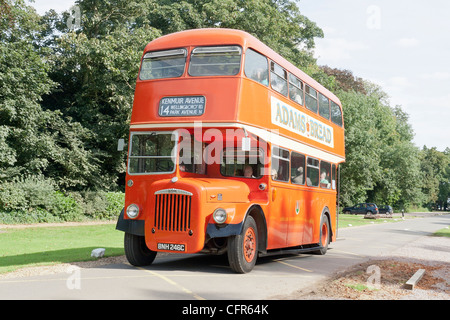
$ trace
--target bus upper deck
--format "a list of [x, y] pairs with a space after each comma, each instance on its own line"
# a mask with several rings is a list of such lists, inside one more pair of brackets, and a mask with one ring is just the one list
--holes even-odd
[[137, 82], [131, 122], [131, 130], [177, 127], [181, 123], [185, 126], [193, 126], [195, 122], [201, 122], [204, 127], [235, 127], [244, 128], [270, 142], [273, 135], [268, 131], [275, 131], [278, 137], [293, 149], [338, 163], [345, 160], [343, 118], [339, 99], [333, 94], [310, 77], [254, 37], [243, 31], [227, 29], [201, 29], [184, 31], [164, 36], [149, 43], [144, 50], [139, 76]]

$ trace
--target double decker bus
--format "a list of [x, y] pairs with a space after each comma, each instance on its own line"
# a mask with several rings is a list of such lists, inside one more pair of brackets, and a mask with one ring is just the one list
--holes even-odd
[[140, 266], [152, 264], [158, 252], [227, 254], [230, 267], [237, 273], [250, 272], [255, 265], [257, 257], [287, 250], [325, 254], [329, 243], [336, 240], [337, 224], [337, 167], [345, 160], [343, 116], [339, 98], [250, 34], [238, 30], [214, 28], [183, 31], [163, 36], [150, 42], [145, 48], [137, 81], [130, 125], [126, 179], [125, 206], [119, 217], [116, 228], [125, 232], [124, 239], [125, 254], [130, 264]]

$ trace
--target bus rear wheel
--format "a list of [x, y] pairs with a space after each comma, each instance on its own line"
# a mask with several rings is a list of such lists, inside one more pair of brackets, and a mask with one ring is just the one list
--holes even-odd
[[146, 266], [151, 264], [154, 260], [156, 256], [157, 252], [150, 250], [146, 245], [144, 236], [140, 236], [128, 233], [125, 233], [124, 240], [124, 244], [125, 254], [128, 261], [131, 265], [136, 266]]
[[238, 273], [247, 273], [252, 270], [256, 263], [258, 252], [258, 235], [256, 223], [252, 216], [248, 216], [245, 221], [241, 234], [229, 238], [228, 245], [228, 259], [231, 269]]
[[315, 254], [321, 255], [325, 255], [327, 251], [330, 240], [330, 225], [329, 221], [328, 216], [324, 214], [321, 219], [320, 230], [320, 242], [319, 244], [322, 248], [313, 252]]

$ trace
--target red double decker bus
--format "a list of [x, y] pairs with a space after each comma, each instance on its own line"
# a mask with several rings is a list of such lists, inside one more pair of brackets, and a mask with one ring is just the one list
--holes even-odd
[[197, 29], [167, 35], [150, 42], [145, 48], [137, 81], [131, 118], [126, 179], [125, 207], [118, 220], [117, 229], [125, 232], [124, 246], [128, 261], [134, 266], [150, 265], [158, 252], [198, 253], [227, 254], [231, 268], [240, 274], [253, 270], [257, 257], [288, 249], [325, 254], [329, 243], [336, 240], [337, 222], [337, 166], [345, 160], [343, 115], [339, 99], [325, 88], [254, 37], [243, 31], [227, 29]]

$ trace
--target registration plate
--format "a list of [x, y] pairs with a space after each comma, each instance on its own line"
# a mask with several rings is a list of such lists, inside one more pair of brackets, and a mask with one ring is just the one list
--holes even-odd
[[185, 250], [185, 245], [183, 244], [164, 243], [158, 243], [157, 245], [157, 249], [160, 250], [175, 251], [184, 252]]

